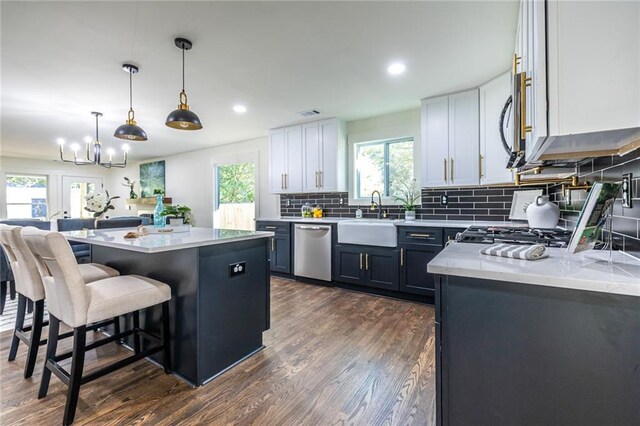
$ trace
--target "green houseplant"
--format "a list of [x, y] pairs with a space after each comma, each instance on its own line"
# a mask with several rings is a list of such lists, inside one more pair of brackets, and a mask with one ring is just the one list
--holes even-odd
[[161, 215], [166, 217], [167, 216], [173, 217], [177, 219], [181, 219], [183, 224], [191, 224], [192, 222], [191, 212], [191, 208], [187, 206], [178, 204], [174, 206], [166, 206], [162, 212]]
[[412, 179], [409, 183], [402, 181], [394, 183], [394, 199], [399, 202], [400, 202], [405, 211], [405, 220], [415, 220], [415, 210], [419, 204], [416, 204], [421, 197], [421, 192], [416, 183], [416, 179]]

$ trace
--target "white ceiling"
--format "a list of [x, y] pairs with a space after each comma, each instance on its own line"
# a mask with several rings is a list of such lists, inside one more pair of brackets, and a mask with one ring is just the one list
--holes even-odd
[[[134, 107], [138, 124], [148, 132], [149, 141], [132, 143], [131, 157], [141, 160], [264, 136], [269, 128], [302, 121], [299, 111], [317, 107], [325, 117], [335, 116], [351, 120], [418, 107], [421, 98], [477, 86], [509, 68], [515, 35], [517, 4], [516, 0], [491, 2], [186, 2], [1, 2], [1, 46], [2, 110], [1, 147], [3, 156], [56, 157], [56, 137], [79, 141], [93, 130], [92, 110], [102, 111], [101, 140], [107, 144], [121, 145], [112, 135], [116, 127], [124, 122], [128, 106], [128, 75], [119, 68], [124, 61], [140, 65], [140, 73], [134, 76]], [[179, 131], [163, 125], [167, 114], [177, 107], [180, 88], [180, 51], [172, 42], [179, 35], [193, 40], [194, 48], [186, 53], [187, 91], [191, 108], [203, 121], [204, 129], [194, 132]], [[406, 63], [406, 74], [394, 78], [386, 73], [387, 64], [397, 59]], [[240, 116], [231, 110], [236, 102], [246, 105], [249, 112]]]

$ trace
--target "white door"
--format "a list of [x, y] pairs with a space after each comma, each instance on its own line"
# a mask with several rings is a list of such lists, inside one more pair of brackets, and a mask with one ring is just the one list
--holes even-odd
[[[511, 72], [507, 72], [479, 88], [480, 100], [480, 148], [481, 156], [480, 185], [512, 183], [512, 171], [506, 167], [509, 156], [502, 143], [499, 126], [501, 112], [510, 94]], [[504, 133], [508, 145], [512, 144], [512, 136], [513, 126], [510, 122]], [[508, 112], [504, 120], [508, 122]]]
[[449, 154], [448, 150], [449, 138], [449, 120], [448, 97], [443, 97], [428, 99], [422, 101], [422, 113], [421, 117], [422, 135], [422, 162], [423, 166], [422, 175], [422, 187], [439, 187], [448, 185], [448, 172]]
[[302, 140], [302, 125], [297, 125], [285, 128], [284, 129], [284, 133], [286, 148], [286, 159], [285, 186], [284, 192], [289, 193], [302, 193], [303, 171]]
[[258, 209], [258, 192], [259, 160], [258, 153], [245, 153], [221, 158], [217, 158], [213, 165], [214, 183], [214, 199], [213, 218], [214, 228], [223, 229], [255, 230], [255, 220]]
[[102, 178], [67, 176], [62, 176], [62, 201], [63, 211], [61, 217], [65, 216], [73, 218], [92, 218], [94, 214], [83, 209], [86, 207], [86, 201], [84, 197], [88, 194], [103, 192], [103, 187]]
[[339, 132], [337, 119], [322, 120], [318, 123], [320, 140], [319, 149], [319, 189], [324, 192], [332, 192], [340, 190], [338, 182], [339, 176], [338, 168], [339, 166]]
[[321, 168], [321, 157], [319, 127], [317, 122], [302, 125], [302, 142], [304, 169], [303, 174], [303, 192], [316, 192], [320, 189], [319, 180], [319, 172]]
[[270, 181], [270, 191], [273, 193], [280, 193], [284, 192], [284, 183], [286, 168], [286, 147], [284, 133], [284, 129], [276, 129], [269, 132], [269, 145], [270, 165], [269, 169]]
[[473, 90], [449, 96], [449, 186], [472, 185], [479, 185], [479, 131], [478, 90]]

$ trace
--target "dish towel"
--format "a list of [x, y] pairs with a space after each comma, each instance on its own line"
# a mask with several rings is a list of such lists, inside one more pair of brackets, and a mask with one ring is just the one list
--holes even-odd
[[480, 250], [480, 254], [518, 259], [529, 260], [536, 260], [548, 257], [549, 255], [545, 246], [541, 244], [531, 245], [510, 244], [500, 243], [485, 247]]

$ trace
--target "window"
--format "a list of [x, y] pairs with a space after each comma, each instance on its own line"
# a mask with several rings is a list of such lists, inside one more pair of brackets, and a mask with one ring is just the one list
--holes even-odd
[[356, 143], [354, 147], [355, 153], [355, 199], [364, 199], [370, 197], [373, 191], [378, 190], [383, 197], [393, 197], [396, 193], [394, 182], [409, 182], [414, 178], [413, 143], [413, 138], [404, 138], [400, 139]]
[[47, 176], [29, 175], [16, 175], [6, 174], [6, 188], [7, 218], [11, 219], [30, 218], [47, 218], [48, 212], [48, 201], [47, 180]]

